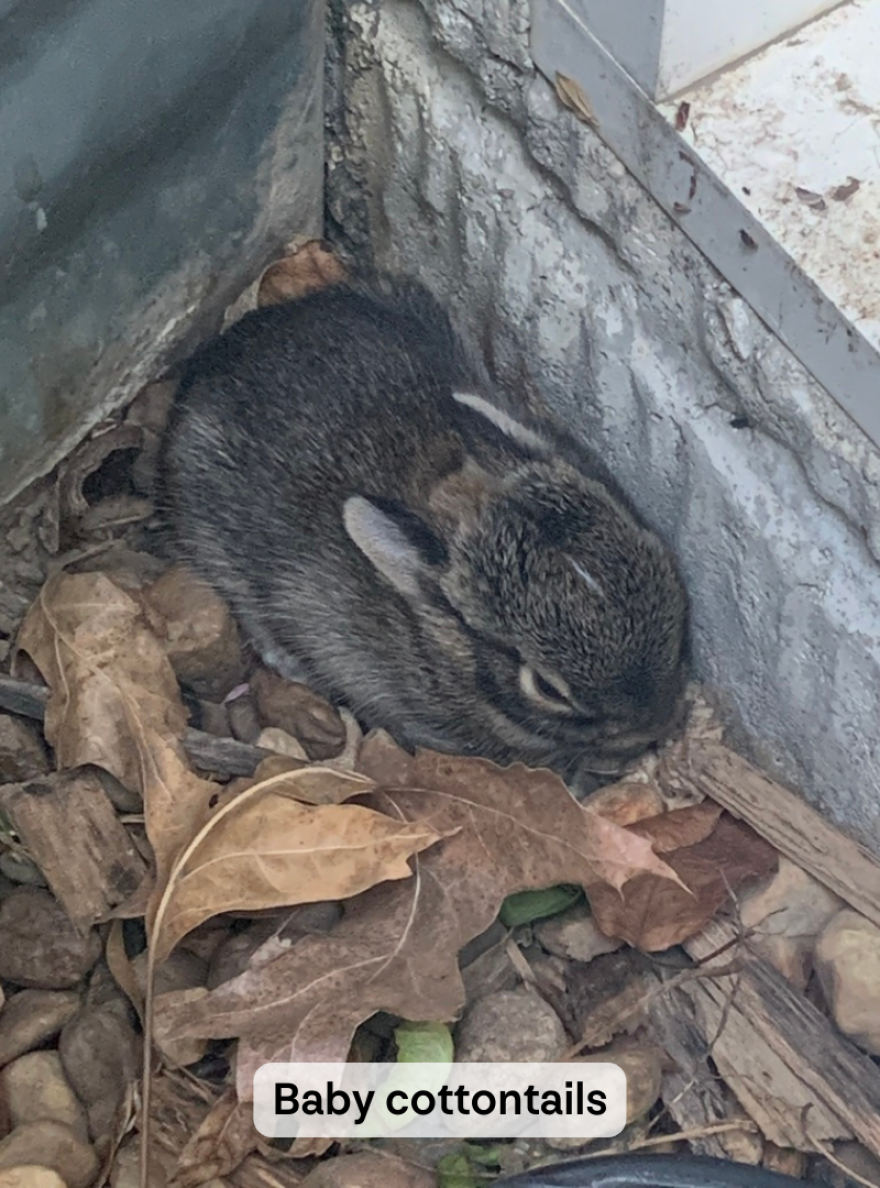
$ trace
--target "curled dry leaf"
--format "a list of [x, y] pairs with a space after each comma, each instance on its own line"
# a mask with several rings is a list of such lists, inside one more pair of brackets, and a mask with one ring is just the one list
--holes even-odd
[[188, 719], [173, 671], [162, 646], [147, 625], [137, 601], [102, 573], [59, 574], [48, 581], [25, 617], [16, 646], [31, 657], [50, 687], [44, 728], [61, 770], [90, 763], [103, 768], [144, 798], [146, 830], [157, 860], [157, 886], [163, 887], [174, 858], [207, 818], [209, 802], [217, 786], [198, 778], [188, 767], [179, 741]]
[[[662, 950], [678, 944], [700, 931], [730, 897], [732, 891], [746, 880], [762, 878], [775, 871], [778, 853], [746, 824], [735, 819], [710, 802], [666, 813], [651, 821], [641, 821], [631, 830], [656, 839], [657, 847], [680, 877], [681, 885], [648, 873], [637, 876], [619, 893], [597, 882], [586, 888], [596, 922], [605, 935], [619, 937], [640, 950], [649, 952]], [[678, 848], [674, 848], [676, 828], [681, 828]]]
[[618, 888], [644, 869], [675, 879], [645, 839], [605, 821], [579, 806], [556, 775], [515, 765], [504, 770], [487, 761], [420, 752], [414, 759], [384, 737], [367, 739], [361, 751], [360, 767], [385, 790], [362, 799], [370, 807], [402, 822], [425, 822], [438, 832], [459, 831], [416, 860], [416, 878], [376, 887], [349, 901], [343, 919], [325, 937], [306, 936], [287, 948], [270, 941], [255, 954], [250, 969], [197, 1002], [159, 1016], [156, 1027], [172, 1036], [246, 1037], [239, 1047], [237, 1073], [240, 1096], [251, 1097], [253, 1071], [265, 1061], [344, 1060], [357, 1025], [380, 1009], [414, 1021], [448, 1021], [456, 1017], [465, 999], [457, 959], [461, 947], [490, 926], [507, 894], [566, 882], [586, 884], [601, 876]]
[[595, 128], [598, 123], [595, 113], [582, 87], [574, 80], [557, 72], [555, 80], [555, 90], [560, 101], [564, 106], [573, 111], [580, 120]]
[[[206, 919], [228, 911], [248, 911], [349, 898], [385, 880], [407, 879], [412, 873], [407, 859], [450, 834], [436, 831], [425, 821], [400, 821], [363, 806], [331, 803], [316, 806], [295, 800], [299, 783], [315, 785], [316, 774], [305, 769], [277, 776], [251, 788], [228, 805], [207, 824], [176, 866], [156, 921], [156, 959], [161, 962], [181, 938]], [[324, 769], [322, 780], [335, 788], [334, 795], [368, 792], [375, 786], [371, 780]]]
[[143, 432], [138, 425], [118, 422], [108, 422], [103, 429], [94, 431], [62, 464], [59, 470], [59, 491], [61, 522], [67, 530], [76, 529], [90, 510], [90, 504], [83, 491], [84, 484], [89, 477], [99, 470], [108, 457], [114, 452], [140, 449], [143, 441]]
[[238, 1102], [234, 1090], [228, 1090], [212, 1107], [181, 1152], [174, 1173], [173, 1181], [176, 1188], [194, 1188], [234, 1171], [257, 1144], [258, 1134], [254, 1126], [252, 1108]]
[[860, 187], [862, 182], [858, 179], [850, 176], [845, 184], [836, 187], [831, 194], [831, 198], [835, 201], [842, 202], [848, 200]]
[[818, 211], [824, 211], [827, 205], [822, 195], [804, 187], [796, 186], [795, 193], [799, 201], [811, 209]]
[[262, 307], [296, 299], [344, 280], [346, 275], [344, 267], [326, 243], [318, 240], [309, 240], [297, 246], [291, 254], [273, 263], [265, 271], [258, 285], [257, 306]]

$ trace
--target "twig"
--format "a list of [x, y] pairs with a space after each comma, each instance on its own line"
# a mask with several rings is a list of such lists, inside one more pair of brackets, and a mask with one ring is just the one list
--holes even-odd
[[[639, 1012], [657, 998], [691, 981], [703, 979], [711, 979], [739, 974], [741, 970], [740, 962], [736, 961], [724, 966], [712, 969], [700, 968], [708, 961], [714, 959], [717, 953], [709, 955], [693, 968], [685, 969], [657, 987], [642, 996], [626, 1010], [621, 1012], [616, 1018], [617, 1024]], [[563, 1062], [575, 1059], [588, 1041], [581, 1039], [558, 1058]], [[717, 952], [722, 952], [732, 946], [725, 943]]]
[[814, 1145], [815, 1151], [846, 1176], [850, 1180], [854, 1181], [866, 1188], [880, 1188], [880, 1185], [861, 1176], [837, 1158], [824, 1143], [807, 1135], [810, 1142]]

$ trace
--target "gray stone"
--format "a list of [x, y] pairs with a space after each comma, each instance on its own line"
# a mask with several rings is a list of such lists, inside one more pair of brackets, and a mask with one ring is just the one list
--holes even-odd
[[83, 934], [78, 932], [53, 897], [45, 890], [22, 888], [6, 897], [0, 904], [0, 976], [21, 986], [51, 989], [67, 989], [77, 985], [98, 959], [101, 951], [100, 937], [93, 929]]
[[458, 1029], [456, 1041], [456, 1059], [461, 1062], [536, 1062], [553, 1061], [559, 1058], [568, 1045], [566, 1033], [558, 1017], [549, 1004], [529, 989], [522, 988], [512, 991], [500, 991], [480, 999], [466, 1013]]
[[0, 1015], [0, 1066], [37, 1047], [54, 1037], [77, 1011], [80, 1005], [80, 995], [73, 991], [61, 991], [29, 989], [20, 992], [8, 998]]

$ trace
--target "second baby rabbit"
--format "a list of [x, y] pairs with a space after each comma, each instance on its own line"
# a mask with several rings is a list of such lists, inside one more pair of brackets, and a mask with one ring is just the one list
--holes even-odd
[[340, 284], [292, 302], [252, 312], [192, 356], [185, 369], [163, 449], [163, 496], [180, 555], [229, 601], [244, 630], [268, 665], [351, 707], [367, 727], [385, 727], [401, 744], [553, 767], [571, 780], [584, 771], [612, 772], [666, 733], [682, 705], [688, 600], [670, 551], [636, 517], [591, 455], [554, 424], [512, 416], [466, 357], [445, 313], [422, 285], [384, 277], [370, 284]]

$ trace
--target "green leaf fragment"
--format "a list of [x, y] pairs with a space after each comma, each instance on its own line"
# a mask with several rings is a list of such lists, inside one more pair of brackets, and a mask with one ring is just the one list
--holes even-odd
[[517, 892], [507, 897], [503, 902], [499, 916], [501, 923], [507, 927], [515, 927], [559, 914], [583, 898], [583, 890], [579, 887], [563, 884], [541, 890]]

